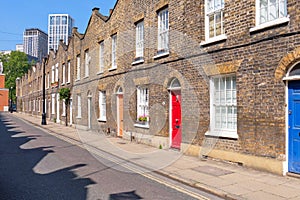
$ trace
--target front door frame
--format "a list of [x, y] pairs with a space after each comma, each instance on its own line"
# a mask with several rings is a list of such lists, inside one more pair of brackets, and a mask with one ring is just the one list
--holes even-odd
[[[122, 99], [122, 104], [124, 104], [124, 95], [122, 93], [118, 93], [117, 96], [117, 136], [122, 137], [123, 135], [123, 129], [124, 131], [123, 126], [124, 125], [123, 123], [121, 127], [121, 117], [120, 112], [121, 114], [120, 107], [120, 99]], [[124, 107], [122, 107], [122, 112], [124, 115], [123, 111], [124, 113]], [[120, 129], [122, 129], [122, 133], [121, 134]], [[122, 98], [119, 97], [123, 96], [122, 97]]]
[[289, 171], [289, 150], [290, 152], [289, 143], [289, 105], [289, 81], [299, 81], [300, 83], [300, 77], [298, 76], [292, 77], [294, 76], [289, 76], [289, 74], [296, 65], [300, 63], [298, 62], [291, 66], [286, 74], [286, 77], [283, 78], [284, 81], [286, 81], [285, 90], [285, 100], [286, 104], [285, 113], [285, 126], [286, 128], [285, 133], [286, 131], [285, 144], [286, 149], [285, 153], [286, 159], [284, 162], [283, 167], [283, 175], [286, 175]]
[[88, 95], [88, 118], [87, 116], [88, 120], [88, 129], [89, 129], [93, 128], [91, 126], [91, 109], [92, 105], [91, 107], [92, 100], [92, 96], [90, 95]]
[[[173, 133], [172, 120], [172, 106], [173, 108], [172, 99], [172, 92], [177, 91], [179, 91], [181, 96], [181, 100], [182, 99], [181, 90], [181, 88], [169, 88], [169, 146], [171, 149], [172, 145], [172, 141], [173, 143], [172, 137]], [[181, 126], [182, 124], [182, 115], [181, 117]], [[182, 138], [182, 135], [181, 136]]]

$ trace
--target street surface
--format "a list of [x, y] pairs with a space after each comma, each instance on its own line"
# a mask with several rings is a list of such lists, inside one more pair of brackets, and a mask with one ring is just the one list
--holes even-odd
[[32, 200], [39, 199], [70, 199], [74, 200], [79, 199], [105, 200], [146, 199], [156, 200], [163, 199], [177, 200], [182, 199], [186, 200], [191, 199], [221, 199], [216, 197], [153, 173], [145, 175], [141, 175], [137, 173], [127, 173], [121, 170], [116, 170], [115, 168], [103, 163], [107, 163], [107, 159], [100, 156], [96, 157], [78, 145], [67, 142], [52, 135], [42, 130], [7, 113], [0, 113], [0, 199], [6, 200], [17, 199], [28, 199]]

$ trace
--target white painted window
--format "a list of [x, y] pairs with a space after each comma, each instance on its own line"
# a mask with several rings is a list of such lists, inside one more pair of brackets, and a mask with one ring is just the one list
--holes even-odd
[[81, 118], [81, 96], [79, 93], [77, 96], [77, 118]]
[[158, 14], [158, 54], [163, 53], [168, 53], [169, 51], [169, 15], [168, 8], [161, 10]]
[[53, 115], [54, 113], [55, 115], [55, 103], [56, 99], [55, 98], [55, 94], [52, 94], [52, 99], [51, 97], [52, 103], [51, 101], [52, 106], [51, 110]]
[[76, 76], [77, 80], [80, 80], [80, 72], [81, 74], [80, 69], [80, 64], [81, 66], [80, 61], [80, 55], [77, 55], [77, 57], [76, 62], [77, 60], [76, 64], [77, 68], [76, 73], [77, 71], [76, 75], [78, 76]]
[[89, 75], [89, 69], [90, 61], [89, 50], [86, 50], [85, 53], [85, 77], [88, 77]]
[[55, 67], [55, 82], [58, 82], [59, 77], [59, 73], [58, 62]]
[[117, 36], [116, 34], [112, 36], [112, 69], [118, 68], [117, 67]]
[[71, 79], [71, 65], [70, 61], [68, 61], [67, 68], [67, 83], [70, 83]]
[[102, 41], [101, 43], [100, 41], [99, 48], [99, 71], [100, 73], [104, 72], [104, 41]]
[[62, 116], [66, 116], [66, 110], [65, 99], [61, 100], [63, 101], [62, 104], [62, 110], [63, 108]]
[[225, 35], [224, 24], [224, 12], [225, 0], [206, 0], [205, 13], [205, 22], [206, 26], [205, 29], [206, 40], [208, 40], [211, 38], [213, 38], [218, 36]]
[[285, 0], [256, 0], [257, 16], [258, 25], [261, 24], [272, 21], [277, 19], [282, 18], [287, 16], [287, 1]]
[[104, 91], [99, 91], [99, 119], [103, 121], [106, 121], [106, 92]]
[[140, 119], [143, 118], [147, 118], [146, 122], [149, 118], [149, 92], [148, 88], [142, 87], [138, 87], [137, 90], [137, 121], [144, 121]]
[[66, 80], [66, 72], [65, 74], [66, 68], [64, 63], [62, 66], [62, 84], [65, 84]]
[[214, 134], [218, 136], [231, 137], [237, 137], [237, 109], [236, 86], [236, 77], [231, 75], [231, 76], [212, 77], [211, 82], [211, 130]]
[[141, 58], [145, 55], [142, 54], [144, 54], [143, 49], [144, 51], [144, 22], [142, 21], [136, 24], [136, 58]]
[[53, 65], [52, 67], [51, 70], [52, 68], [51, 73], [52, 73], [51, 76], [51, 83], [54, 83], [55, 81], [55, 68]]
[[31, 111], [31, 101], [29, 101], [29, 111]]

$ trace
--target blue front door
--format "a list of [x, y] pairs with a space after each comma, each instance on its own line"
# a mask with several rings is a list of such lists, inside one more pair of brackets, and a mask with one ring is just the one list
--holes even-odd
[[289, 136], [288, 140], [289, 146], [289, 157], [288, 168], [289, 172], [298, 173], [300, 173], [300, 81], [292, 81], [288, 83], [289, 107], [288, 106], [289, 121]]

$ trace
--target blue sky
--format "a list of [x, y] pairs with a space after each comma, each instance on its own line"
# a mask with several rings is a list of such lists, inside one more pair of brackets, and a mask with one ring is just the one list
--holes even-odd
[[42, 30], [47, 33], [48, 14], [70, 14], [75, 21], [75, 25], [78, 29], [80, 33], [83, 33], [85, 30], [93, 8], [96, 7], [100, 8], [100, 14], [108, 15], [110, 9], [114, 7], [116, 0], [2, 0], [0, 7], [0, 50], [15, 50], [15, 45], [23, 43], [23, 33], [26, 28], [38, 28]]

